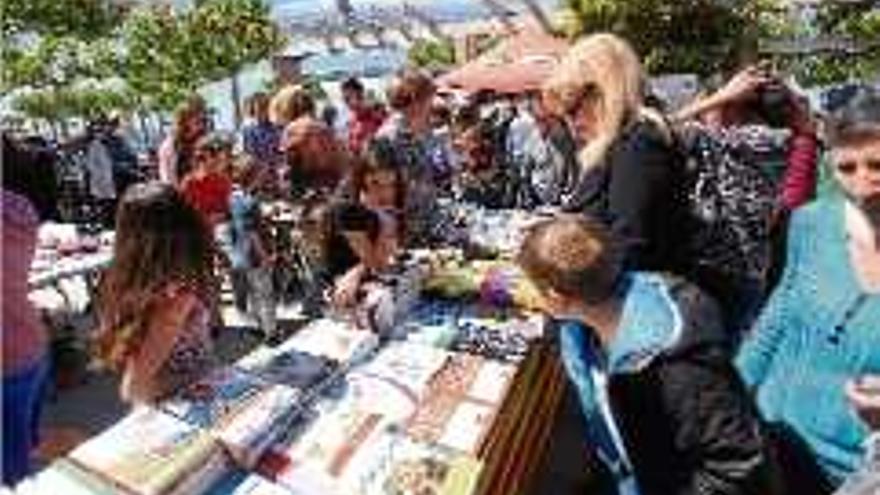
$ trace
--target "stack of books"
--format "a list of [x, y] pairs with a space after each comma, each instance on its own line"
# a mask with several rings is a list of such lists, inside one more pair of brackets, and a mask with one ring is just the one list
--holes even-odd
[[144, 408], [138, 409], [109, 429], [74, 449], [68, 456], [67, 460], [78, 469], [102, 479], [123, 493], [143, 495], [168, 495], [202, 493], [229, 469], [228, 459], [220, 446], [208, 432], [159, 411]]

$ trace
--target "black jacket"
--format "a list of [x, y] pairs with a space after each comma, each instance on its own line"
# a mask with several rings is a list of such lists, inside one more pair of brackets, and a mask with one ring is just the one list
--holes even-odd
[[[636, 479], [642, 495], [766, 495], [779, 493], [776, 470], [753, 403], [731, 361], [729, 345], [715, 303], [692, 284], [667, 277], [642, 276], [638, 295], [627, 297], [619, 331], [608, 353], [608, 381], [609, 401]], [[672, 311], [655, 311], [665, 304], [664, 298], [674, 304]], [[679, 318], [681, 325], [668, 325]]]
[[684, 260], [680, 260], [680, 246], [686, 217], [686, 199], [681, 196], [684, 169], [679, 155], [660, 129], [653, 123], [640, 121], [630, 125], [610, 147], [602, 164], [585, 173], [565, 207], [567, 211], [586, 213], [608, 225], [617, 239], [623, 243], [624, 253], [628, 269], [646, 271], [669, 271], [683, 274]]

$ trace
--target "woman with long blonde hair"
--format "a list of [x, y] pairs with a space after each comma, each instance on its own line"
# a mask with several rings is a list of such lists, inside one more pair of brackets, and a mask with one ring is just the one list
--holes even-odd
[[625, 262], [633, 269], [681, 272], [682, 263], [674, 248], [680, 239], [685, 209], [682, 198], [678, 198], [677, 187], [683, 173], [667, 127], [660, 114], [644, 104], [645, 76], [637, 55], [626, 41], [614, 35], [602, 33], [585, 37], [572, 46], [553, 75], [545, 82], [542, 95], [548, 110], [567, 120], [580, 144], [581, 175], [578, 186], [566, 202], [566, 210], [584, 212], [605, 222], [623, 244]]

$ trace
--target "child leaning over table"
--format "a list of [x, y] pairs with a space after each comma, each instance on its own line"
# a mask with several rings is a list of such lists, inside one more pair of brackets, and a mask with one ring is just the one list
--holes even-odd
[[236, 308], [255, 317], [262, 332], [270, 339], [276, 335], [277, 327], [275, 308], [276, 300], [273, 285], [273, 270], [276, 258], [268, 229], [262, 219], [258, 193], [261, 183], [259, 170], [255, 167], [252, 160], [245, 159], [237, 164], [234, 172], [235, 184], [230, 198], [229, 251], [232, 284]]
[[132, 185], [124, 194], [117, 213], [113, 262], [103, 277], [98, 305], [99, 331], [97, 338], [97, 353], [107, 365], [122, 374], [120, 393], [124, 401], [134, 404], [154, 403], [197, 379], [216, 364], [211, 335], [211, 320], [217, 292], [213, 269], [214, 255], [213, 238], [199, 214], [172, 185], [157, 182]]

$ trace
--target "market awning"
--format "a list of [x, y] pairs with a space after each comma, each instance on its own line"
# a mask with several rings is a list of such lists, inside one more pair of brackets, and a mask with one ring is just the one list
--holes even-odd
[[539, 88], [543, 81], [550, 75], [570, 45], [563, 39], [553, 36], [536, 27], [529, 26], [520, 29], [517, 33], [503, 40], [495, 47], [476, 59], [438, 78], [437, 83], [441, 88], [471, 92], [483, 90], [492, 90], [504, 93], [518, 93]]

